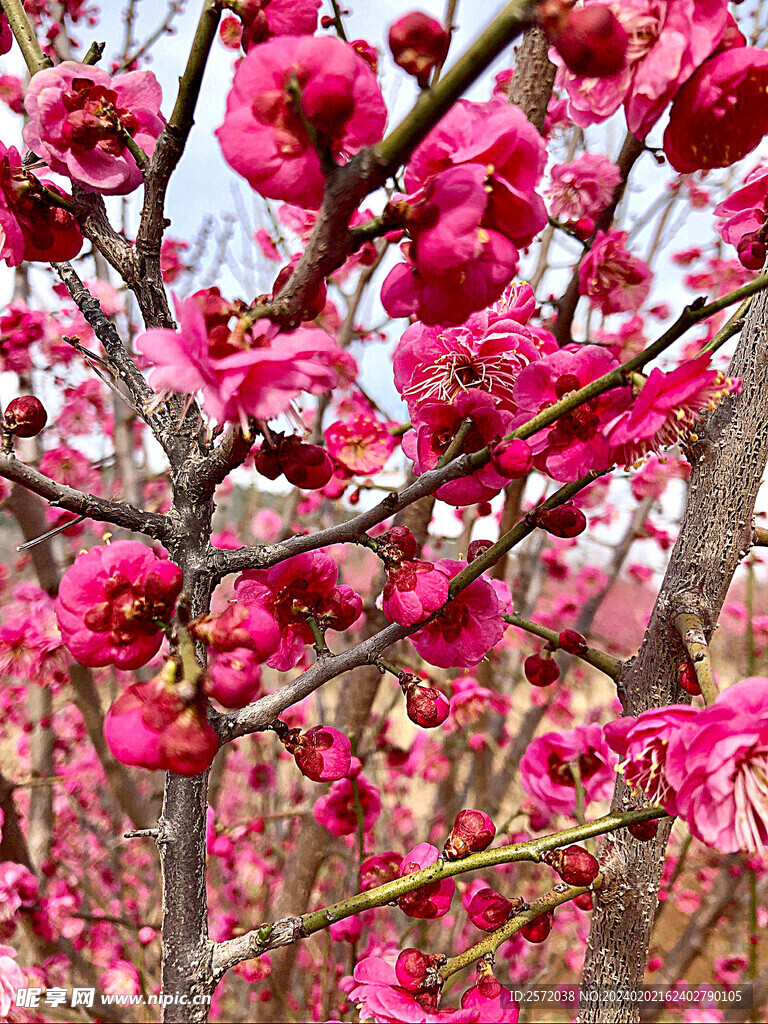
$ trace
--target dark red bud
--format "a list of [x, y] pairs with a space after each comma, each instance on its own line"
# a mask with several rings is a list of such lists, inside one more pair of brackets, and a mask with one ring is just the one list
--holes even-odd
[[553, 919], [553, 915], [548, 912], [536, 918], [531, 922], [523, 926], [520, 930], [521, 935], [528, 941], [532, 943], [541, 943], [547, 938], [551, 930]]
[[22, 396], [12, 400], [7, 406], [3, 422], [3, 428], [8, 432], [23, 438], [28, 438], [36, 436], [41, 432], [47, 421], [47, 414], [40, 400], [33, 396]]
[[279, 451], [280, 464], [287, 480], [295, 486], [307, 490], [315, 490], [324, 487], [333, 477], [333, 463], [329, 455], [322, 447], [301, 442], [282, 445]]
[[559, 668], [556, 662], [550, 657], [535, 654], [528, 657], [524, 663], [524, 673], [529, 682], [533, 685], [541, 687], [549, 686], [559, 678]]
[[648, 821], [640, 822], [627, 826], [629, 832], [637, 841], [649, 841], [655, 838], [658, 828], [658, 820], [650, 820]]
[[572, 629], [567, 629], [560, 632], [558, 639], [558, 643], [560, 648], [567, 653], [575, 655], [580, 655], [588, 652], [588, 646], [585, 637], [577, 631]]
[[625, 30], [608, 5], [593, 4], [588, 7], [569, 10], [550, 33], [550, 39], [570, 71], [580, 77], [596, 78], [613, 76], [624, 69], [629, 38]]
[[491, 453], [491, 463], [500, 475], [510, 478], [520, 478], [526, 475], [531, 468], [533, 461], [533, 452], [528, 442], [520, 438], [506, 441], [502, 441], [494, 447]]
[[689, 660], [679, 665], [677, 676], [679, 685], [684, 691], [693, 696], [701, 695], [701, 691], [693, 663]]
[[402, 17], [391, 26], [388, 39], [390, 49], [396, 64], [415, 77], [420, 87], [426, 88], [433, 68], [445, 61], [450, 43], [450, 35], [437, 20], [419, 11], [414, 11]]
[[495, 825], [489, 816], [482, 811], [470, 809], [459, 811], [454, 821], [453, 827], [446, 841], [444, 853], [447, 860], [456, 860], [465, 857], [471, 853], [483, 851], [492, 843], [496, 833]]
[[550, 510], [539, 510], [533, 513], [533, 517], [536, 524], [552, 535], [561, 538], [572, 538], [578, 536], [586, 529], [587, 521], [583, 512], [571, 504], [565, 504]]
[[489, 540], [478, 539], [471, 542], [468, 548], [467, 557], [467, 561], [471, 562], [487, 551], [493, 544], [493, 542]]
[[570, 885], [587, 886], [592, 883], [599, 873], [599, 864], [596, 858], [584, 848], [577, 845], [572, 845], [564, 849], [559, 849], [543, 854], [543, 860], [548, 864], [559, 874], [562, 879]]

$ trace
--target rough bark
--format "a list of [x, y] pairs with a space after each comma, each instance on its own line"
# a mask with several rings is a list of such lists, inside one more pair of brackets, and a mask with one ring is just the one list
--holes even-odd
[[[676, 666], [682, 647], [672, 621], [680, 612], [693, 612], [701, 619], [708, 639], [714, 630], [734, 572], [751, 545], [755, 501], [768, 458], [768, 298], [762, 294], [754, 300], [728, 373], [742, 380], [742, 392], [727, 399], [702, 423], [689, 455], [692, 471], [688, 499], [678, 538], [638, 656], [627, 663], [619, 684], [625, 714], [636, 715], [646, 709], [683, 700], [676, 682]], [[580, 1022], [635, 1022], [640, 1010], [600, 997], [608, 987], [631, 989], [642, 982], [657, 897], [659, 880], [671, 823], [661, 823], [655, 842], [641, 843], [620, 831], [603, 846], [604, 868], [612, 879], [596, 900], [582, 984], [584, 988], [598, 989], [598, 997], [580, 1007]], [[638, 801], [620, 779], [616, 787], [613, 808], [626, 808]]]
[[537, 27], [532, 27], [525, 32], [516, 63], [514, 76], [510, 84], [508, 93], [510, 101], [521, 108], [531, 122], [541, 132], [543, 128], [549, 101], [555, 81], [556, 67], [548, 58], [549, 42], [543, 31]]

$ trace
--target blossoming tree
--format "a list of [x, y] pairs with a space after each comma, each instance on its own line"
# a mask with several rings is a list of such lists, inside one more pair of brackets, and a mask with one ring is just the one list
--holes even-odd
[[[137, 36], [137, 2], [126, 4], [123, 45], [88, 40], [97, 13], [83, 4], [0, 0], [0, 53], [25, 64], [26, 78], [0, 75], [0, 96], [17, 119], [15, 136], [0, 144], [0, 258], [14, 271], [0, 319], [0, 365], [13, 391], [0, 420], [2, 503], [21, 554], [3, 574], [0, 816], [0, 1013], [22, 1021], [50, 1019], [29, 993], [88, 986], [100, 992], [92, 1019], [127, 1020], [125, 1006], [162, 995], [163, 1020], [517, 1021], [513, 988], [581, 982], [559, 1014], [585, 1021], [638, 1021], [650, 1011], [631, 995], [646, 977], [679, 982], [715, 923], [735, 907], [729, 943], [714, 960], [711, 981], [750, 980], [757, 1005], [768, 987], [758, 960], [768, 841], [768, 678], [758, 674], [768, 621], [757, 613], [759, 548], [768, 542], [754, 515], [768, 455], [768, 173], [759, 152], [768, 128], [768, 32], [763, 3], [710, 0], [510, 0], [463, 53], [454, 53], [458, 4], [450, 0], [443, 23], [420, 11], [393, 11], [386, 39], [350, 38], [356, 13], [315, 0], [205, 0], [171, 101], [148, 65], [154, 47], [189, 16], [177, 0], [145, 40]], [[210, 218], [188, 242], [167, 233], [177, 167], [194, 158], [194, 119], [215, 47], [235, 57], [215, 142], [259, 214], [241, 267], [212, 193]], [[696, 871], [690, 921], [673, 926], [663, 912], [685, 871]], [[256, 252], [273, 284], [229, 299]], [[412, 109], [395, 118], [411, 75]], [[360, 367], [363, 352], [374, 353], [376, 380]]]

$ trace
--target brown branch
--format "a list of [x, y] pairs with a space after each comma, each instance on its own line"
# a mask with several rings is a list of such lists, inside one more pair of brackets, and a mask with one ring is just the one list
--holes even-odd
[[60, 484], [12, 456], [0, 454], [0, 476], [12, 481], [43, 498], [51, 505], [102, 522], [110, 523], [138, 533], [142, 533], [162, 540], [168, 536], [170, 525], [166, 516], [136, 508], [126, 503], [102, 498], [81, 492], [64, 484]]

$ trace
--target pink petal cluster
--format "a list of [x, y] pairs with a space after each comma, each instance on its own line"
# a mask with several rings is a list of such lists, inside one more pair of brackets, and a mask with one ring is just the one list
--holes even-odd
[[598, 231], [592, 246], [583, 258], [579, 267], [579, 294], [586, 296], [594, 307], [599, 308], [604, 315], [620, 312], [637, 310], [649, 295], [653, 273], [645, 262], [631, 253], [626, 247], [627, 232], [611, 230], [607, 232]]
[[[394, 1024], [441, 1024], [445, 1022], [457, 1024], [473, 1024], [481, 1019], [478, 1009], [446, 1010], [438, 1011], [434, 996], [428, 1001], [404, 988], [399, 984], [394, 964], [379, 956], [370, 956], [359, 962], [354, 969], [354, 984], [349, 993], [349, 1000], [358, 1007], [361, 1020], [385, 1021]], [[490, 1021], [493, 1017], [481, 1018]], [[427, 1009], [422, 1003], [427, 1002]]]
[[726, 396], [740, 390], [740, 381], [726, 377], [721, 371], [710, 368], [712, 353], [707, 352], [687, 361], [672, 371], [665, 372], [657, 368], [652, 370], [630, 408], [620, 414], [607, 433], [608, 442], [615, 449], [614, 458], [621, 464], [629, 466], [649, 452], [673, 445], [686, 433], [692, 429], [703, 411], [714, 408]]
[[[410, 640], [419, 655], [430, 664], [440, 667], [467, 667], [477, 664], [502, 638], [505, 628], [502, 616], [504, 609], [491, 584], [481, 576], [459, 592], [429, 624], [410, 636]], [[467, 566], [466, 562], [448, 559], [442, 559], [435, 563], [435, 568], [446, 575], [450, 581]]]
[[0, 142], [0, 258], [10, 267], [15, 267], [23, 260], [49, 262], [69, 260], [78, 254], [82, 245], [82, 235], [74, 217], [66, 211], [52, 206], [41, 186], [52, 189], [64, 197], [65, 193], [52, 182], [45, 180], [40, 181], [33, 175], [23, 170], [20, 155], [14, 147], [7, 148]]
[[164, 635], [157, 620], [169, 621], [182, 586], [182, 572], [174, 563], [158, 556], [147, 545], [133, 541], [117, 541], [110, 544], [96, 546], [78, 556], [62, 578], [55, 604], [56, 615], [64, 644], [76, 660], [87, 666], [115, 665], [123, 669], [135, 669], [147, 663], [159, 650]]
[[[305, 619], [311, 614], [321, 626], [325, 616], [329, 616], [331, 628], [347, 628], [360, 614], [362, 603], [358, 596], [346, 586], [337, 586], [338, 568], [332, 557], [324, 552], [311, 552], [294, 556], [267, 570], [249, 570], [237, 578], [235, 585], [238, 602], [246, 606], [256, 606], [268, 612], [278, 623], [280, 639], [278, 649], [265, 661], [270, 667], [283, 671], [293, 668], [302, 658], [306, 645], [313, 643], [313, 635]], [[333, 619], [340, 599], [347, 606], [350, 595], [354, 598], [350, 614], [356, 613], [345, 625]]]
[[[631, 401], [630, 388], [619, 388], [607, 392], [582, 404], [557, 419], [552, 426], [538, 432], [529, 441], [534, 453], [534, 465], [557, 480], [576, 480], [591, 470], [605, 469], [611, 464], [612, 452], [605, 435], [605, 429]], [[587, 345], [554, 352], [525, 368], [516, 382], [514, 396], [520, 410], [515, 425], [526, 421], [563, 398], [614, 369], [619, 364], [605, 348]]]
[[576, 804], [575, 780], [569, 765], [577, 763], [585, 793], [585, 803], [609, 799], [614, 787], [616, 756], [609, 748], [601, 727], [594, 723], [563, 732], [550, 732], [532, 741], [520, 762], [521, 785], [543, 812], [573, 814]]
[[366, 832], [372, 829], [379, 816], [381, 809], [381, 799], [379, 789], [368, 780], [362, 773], [358, 773], [353, 781], [349, 778], [343, 778], [333, 783], [328, 793], [316, 801], [313, 810], [313, 815], [316, 821], [334, 835], [339, 836], [351, 835], [358, 830], [358, 800], [362, 811], [363, 829]]
[[621, 180], [621, 174], [617, 165], [601, 154], [586, 152], [568, 164], [555, 164], [550, 171], [550, 183], [547, 192], [551, 200], [550, 205], [550, 214], [566, 222], [576, 222], [584, 218], [595, 218], [610, 203], [615, 189]]
[[206, 688], [206, 693], [224, 707], [237, 709], [244, 707], [255, 700], [259, 694], [262, 686], [261, 665], [258, 653], [246, 647], [236, 647], [231, 650], [219, 652], [212, 651], [209, 660]]
[[155, 679], [132, 684], [110, 707], [104, 719], [104, 736], [111, 753], [121, 763], [153, 770], [168, 770], [184, 776], [194, 776], [209, 768], [219, 747], [218, 735], [206, 717], [205, 701], [186, 704], [175, 688], [176, 662], [168, 661]]
[[401, 317], [413, 313], [426, 324], [461, 324], [473, 311], [481, 309], [497, 299], [517, 268], [520, 247], [528, 245], [547, 222], [545, 205], [535, 189], [541, 178], [547, 154], [543, 140], [520, 109], [497, 97], [483, 104], [460, 99], [416, 149], [406, 170], [406, 223], [413, 242], [406, 247], [407, 262], [392, 269], [382, 288], [382, 302], [389, 315]]
[[53, 67], [39, 71], [33, 76], [25, 95], [25, 109], [29, 120], [23, 129], [24, 140], [31, 150], [43, 159], [53, 171], [65, 175], [85, 189], [108, 195], [123, 195], [134, 191], [142, 182], [141, 170], [124, 142], [125, 131], [149, 157], [166, 123], [159, 110], [163, 93], [152, 71], [132, 71], [112, 78], [100, 68], [71, 61], [65, 61]]
[[472, 315], [462, 327], [442, 329], [416, 322], [405, 330], [396, 346], [393, 360], [395, 384], [413, 417], [419, 403], [425, 401], [452, 402], [467, 389], [488, 392], [500, 408], [514, 412], [513, 389], [515, 380], [523, 367], [539, 358], [537, 340], [525, 325], [536, 307], [533, 292], [528, 284], [510, 287], [498, 303], [483, 312]]
[[657, 804], [675, 814], [675, 793], [668, 781], [665, 768], [670, 741], [679, 731], [697, 717], [699, 710], [688, 705], [672, 705], [661, 708], [654, 708], [635, 717], [627, 716], [606, 724], [604, 730], [607, 743], [619, 756], [618, 768], [622, 771], [628, 786], [644, 793], [652, 803]]
[[[238, 65], [228, 98], [225, 120], [216, 133], [226, 161], [262, 196], [317, 209], [322, 201], [325, 179], [318, 154], [302, 118], [311, 125], [319, 145], [328, 147], [335, 157], [350, 156], [364, 146], [373, 144], [381, 138], [386, 120], [386, 109], [374, 72], [352, 47], [331, 35], [317, 38], [303, 36], [279, 36], [251, 49]], [[300, 96], [301, 112], [296, 103]]]
[[744, 250], [747, 246], [743, 241], [755, 236], [764, 228], [767, 216], [766, 205], [768, 198], [768, 165], [761, 163], [747, 175], [741, 188], [737, 189], [715, 207], [714, 213], [718, 220], [716, 226], [718, 232], [725, 242], [735, 247], [743, 264], [751, 269], [760, 269], [765, 255], [765, 243], [759, 246], [756, 255], [760, 267], [755, 266], [756, 261], [745, 262]]
[[342, 779], [349, 773], [351, 765], [351, 744], [349, 738], [343, 733], [331, 727], [316, 726], [299, 736], [291, 746], [296, 762], [302, 774], [316, 782], [335, 781]]
[[[414, 428], [403, 437], [402, 450], [414, 463], [413, 472], [418, 476], [434, 468], [463, 424], [469, 421], [471, 425], [462, 445], [462, 451], [468, 453], [478, 451], [500, 439], [510, 428], [513, 418], [511, 414], [496, 407], [492, 397], [484, 391], [468, 390], [459, 394], [452, 403], [425, 401], [419, 404], [414, 419]], [[443, 484], [436, 492], [437, 498], [450, 504], [460, 506], [493, 498], [510, 480], [498, 472], [493, 463], [489, 462], [471, 474]]]
[[[224, 19], [220, 31], [222, 42], [231, 48], [241, 47], [247, 52], [254, 46], [274, 36], [286, 36], [313, 35], [317, 29], [318, 19], [318, 10], [321, 5], [321, 0], [241, 0], [237, 7], [240, 23], [234, 18]], [[227, 22], [234, 22], [234, 26], [229, 26]]]
[[268, 420], [285, 411], [293, 400], [304, 391], [316, 394], [332, 389], [339, 381], [338, 367], [346, 361], [345, 355], [324, 331], [314, 328], [300, 328], [292, 332], [254, 340], [253, 347], [228, 345], [223, 356], [217, 356], [219, 335], [209, 331], [199, 303], [193, 298], [175, 302], [179, 330], [153, 328], [138, 336], [134, 347], [150, 367], [149, 379], [154, 388], [192, 394], [202, 391], [204, 410], [216, 421], [241, 422], [245, 415]]
[[30, 347], [44, 338], [46, 317], [43, 313], [30, 309], [24, 302], [12, 302], [6, 306], [3, 314], [0, 318], [0, 370], [4, 372], [27, 373], [33, 365]]
[[725, 49], [704, 62], [679, 93], [673, 104], [663, 142], [664, 151], [672, 166], [682, 173], [729, 166], [744, 157], [758, 145], [768, 130], [768, 51], [751, 47], [737, 46]]
[[445, 604], [449, 595], [449, 577], [434, 564], [423, 560], [406, 560], [393, 567], [389, 573], [383, 591], [383, 610], [388, 619], [407, 627], [412, 626], [426, 619]]
[[326, 447], [331, 456], [352, 474], [374, 474], [381, 470], [397, 446], [397, 440], [385, 426], [371, 416], [358, 415], [348, 420], [340, 420], [333, 423], [325, 430]]
[[[717, 46], [727, 27], [727, 5], [725, 0], [609, 0], [607, 5], [618, 19], [629, 38], [625, 67], [615, 75], [604, 78], [578, 77], [566, 70], [556, 50], [550, 50], [550, 59], [562, 68], [561, 74], [569, 99], [568, 113], [573, 122], [582, 127], [606, 120], [623, 104], [629, 130], [638, 138], [644, 138], [682, 86]], [[605, 0], [584, 0], [584, 5], [601, 4]]]
[[15, 1005], [17, 990], [25, 987], [27, 983], [24, 973], [15, 961], [17, 955], [16, 950], [9, 946], [0, 945], [0, 1016], [9, 1020], [11, 1010]]
[[[409, 917], [428, 920], [442, 917], [448, 913], [455, 891], [455, 884], [452, 878], [447, 878], [428, 883], [402, 896], [398, 901], [399, 908]], [[400, 877], [406, 877], [434, 864], [440, 857], [439, 849], [428, 843], [422, 843], [404, 856], [400, 871]]]
[[666, 777], [675, 794], [674, 801], [676, 812], [685, 819], [692, 833], [703, 842], [723, 853], [742, 851], [764, 854], [768, 848], [768, 677], [749, 677], [721, 692], [712, 705], [700, 710], [692, 721], [670, 737], [665, 766]]

